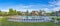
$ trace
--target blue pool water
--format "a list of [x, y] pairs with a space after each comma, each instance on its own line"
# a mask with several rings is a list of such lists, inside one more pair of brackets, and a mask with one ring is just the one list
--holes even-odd
[[20, 22], [50, 22], [51, 20], [51, 18], [46, 16], [26, 16], [18, 17], [18, 16], [13, 19], [8, 19], [8, 21]]

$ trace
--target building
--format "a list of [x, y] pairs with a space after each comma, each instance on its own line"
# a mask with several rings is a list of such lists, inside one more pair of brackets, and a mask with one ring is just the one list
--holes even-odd
[[60, 11], [56, 11], [57, 12], [53, 15], [57, 16], [60, 16]]
[[57, 12], [58, 16], [60, 16], [60, 11]]
[[24, 16], [26, 12], [22, 12], [23, 17]]
[[38, 12], [39, 11], [33, 11], [29, 14], [32, 16], [39, 15]]

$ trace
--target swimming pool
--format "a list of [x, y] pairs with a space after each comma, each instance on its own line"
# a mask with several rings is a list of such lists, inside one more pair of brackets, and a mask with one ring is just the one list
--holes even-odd
[[16, 17], [11, 19], [10, 17], [8, 20], [9, 21], [20, 22], [50, 22], [51, 20], [51, 18], [46, 16], [26, 16], [18, 17], [19, 16]]

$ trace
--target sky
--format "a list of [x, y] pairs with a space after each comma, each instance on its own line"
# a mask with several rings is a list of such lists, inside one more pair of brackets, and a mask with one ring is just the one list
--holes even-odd
[[60, 0], [0, 0], [0, 10], [3, 11], [7, 11], [8, 13], [9, 8], [13, 8], [15, 10], [20, 11], [24, 11], [29, 10], [30, 12], [34, 10], [36, 11], [41, 10], [45, 10], [46, 12], [59, 11], [60, 9]]

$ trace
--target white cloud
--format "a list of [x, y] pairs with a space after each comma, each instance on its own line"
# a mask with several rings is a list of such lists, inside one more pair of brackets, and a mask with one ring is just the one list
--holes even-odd
[[60, 6], [60, 1], [59, 1], [54, 5], [56, 5]]
[[52, 9], [55, 11], [59, 11], [60, 9], [60, 7], [56, 7]]
[[48, 8], [43, 9], [47, 12], [50, 12]]
[[55, 5], [59, 5], [60, 7], [60, 0], [54, 0], [48, 3], [51, 3], [49, 4]]
[[[23, 12], [27, 11], [27, 10], [31, 12], [32, 10], [38, 10], [39, 8], [38, 5], [26, 5], [28, 6], [22, 5], [17, 5], [15, 6], [11, 6], [3, 8], [0, 9], [3, 11], [7, 11], [8, 13], [9, 8], [13, 8], [15, 10], [19, 11], [23, 11]], [[37, 9], [37, 8], [38, 8], [38, 9]]]
[[53, 8], [50, 8], [54, 11], [59, 11], [60, 9], [60, 0], [55, 0], [57, 1], [53, 0], [53, 2], [49, 2], [52, 7], [53, 5]]
[[9, 12], [9, 10], [0, 10], [4, 12]]
[[[24, 11], [28, 10], [30, 13], [32, 10], [36, 10], [34, 11], [38, 10], [37, 11], [42, 9], [46, 11], [47, 12], [51, 12], [49, 8], [50, 7], [54, 6], [54, 3], [53, 5], [49, 4], [49, 5], [46, 6], [46, 5], [41, 6], [43, 5], [19, 5], [6, 7], [7, 8], [5, 9], [2, 9], [2, 11], [7, 11], [9, 10], [5, 10], [11, 8], [13, 8], [15, 10], [16, 9], [18, 11]], [[58, 9], [57, 9], [55, 6], [52, 10], [57, 11], [55, 10], [60, 10]]]
[[46, 11], [47, 12], [51, 12], [49, 8], [42, 8], [44, 9], [40, 9]]

